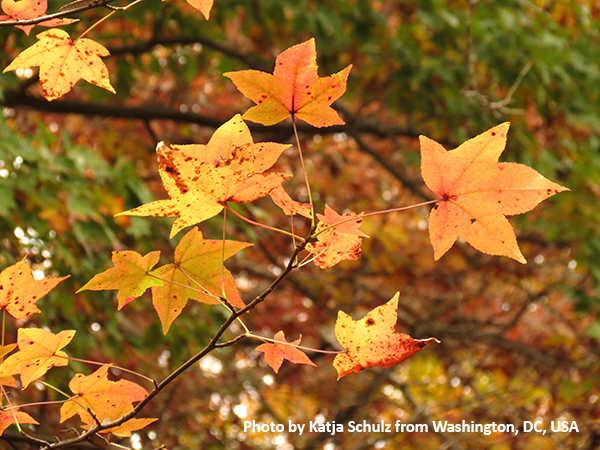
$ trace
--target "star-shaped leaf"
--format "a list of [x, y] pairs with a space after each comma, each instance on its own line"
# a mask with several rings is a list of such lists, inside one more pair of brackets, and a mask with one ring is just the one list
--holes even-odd
[[154, 216], [179, 216], [172, 226], [171, 238], [184, 228], [196, 224], [213, 217], [219, 213], [227, 202], [240, 203], [253, 201], [264, 196], [292, 175], [281, 173], [262, 173], [273, 165], [289, 145], [270, 143], [254, 144], [248, 128], [239, 114], [216, 130], [208, 145], [187, 145], [167, 147], [161, 142], [157, 147], [159, 170], [164, 186], [171, 198], [152, 202], [117, 215]]
[[292, 115], [316, 127], [323, 127], [345, 123], [330, 105], [345, 93], [347, 80], [352, 65], [329, 77], [319, 77], [317, 71], [315, 39], [310, 40], [287, 49], [277, 57], [273, 74], [252, 70], [225, 73], [224, 76], [230, 78], [239, 90], [256, 104], [243, 115], [244, 119], [267, 125], [273, 125]]
[[[320, 221], [316, 228], [315, 233], [322, 232], [317, 235], [317, 242], [307, 244], [305, 249], [314, 256], [314, 261], [316, 265], [323, 269], [331, 267], [343, 260], [357, 260], [360, 256], [360, 247], [362, 243], [362, 237], [370, 237], [358, 229], [362, 223], [362, 219], [360, 213], [358, 216], [353, 212], [340, 215], [327, 205], [325, 207], [325, 215], [317, 214], [317, 217]], [[352, 220], [333, 227], [331, 226], [349, 219], [356, 216], [356, 220]]]
[[507, 121], [467, 141], [454, 150], [448, 152], [438, 143], [424, 136], [420, 136], [422, 161], [421, 170], [426, 185], [442, 199], [431, 210], [429, 225], [430, 236], [434, 250], [434, 257], [436, 261], [450, 249], [459, 236], [479, 250], [487, 254], [508, 256], [522, 263], [526, 262], [518, 246], [514, 230], [505, 216], [519, 214], [529, 211], [546, 198], [568, 189], [550, 181], [528, 166], [514, 163], [497, 163], [506, 145], [507, 133], [510, 125]]
[[64, 366], [68, 365], [68, 355], [61, 349], [70, 343], [75, 334], [75, 330], [66, 330], [62, 331], [56, 335], [43, 329], [31, 328], [18, 328], [18, 341], [19, 351], [9, 356], [0, 366], [0, 377], [3, 377], [16, 374], [20, 374], [21, 380], [24, 389], [33, 381], [42, 376], [51, 368], [55, 366]]
[[60, 419], [61, 423], [77, 414], [88, 425], [94, 424], [94, 419], [88, 410], [92, 412], [100, 422], [111, 421], [118, 419], [132, 410], [134, 402], [139, 402], [147, 396], [147, 390], [137, 384], [127, 380], [111, 381], [107, 375], [110, 365], [104, 365], [88, 376], [81, 374], [76, 374], [69, 383], [69, 387], [74, 395], [62, 405], [60, 412]]
[[24, 412], [18, 411], [19, 407], [15, 407], [8, 410], [0, 410], [0, 434], [1, 436], [8, 426], [18, 423], [21, 424], [33, 424], [35, 425], [40, 424], [28, 414]]
[[36, 304], [39, 299], [55, 288], [58, 284], [69, 276], [61, 277], [47, 278], [40, 280], [35, 280], [30, 267], [24, 260], [17, 263], [4, 269], [0, 274], [0, 310], [4, 309], [15, 318], [20, 319], [24, 319], [35, 313], [39, 313], [40, 311]]
[[225, 269], [221, 270], [224, 244], [224, 260], [253, 244], [226, 240], [223, 245], [223, 241], [203, 239], [202, 233], [195, 227], [184, 236], [175, 250], [174, 264], [169, 264], [156, 269], [152, 274], [166, 281], [162, 286], [152, 288], [153, 303], [161, 321], [165, 335], [172, 323], [180, 314], [190, 298], [208, 304], [219, 304], [216, 298], [222, 295], [221, 277], [224, 276], [225, 293], [228, 301], [234, 306], [241, 308], [245, 306], [240, 296], [231, 273]]
[[115, 267], [96, 275], [87, 283], [76, 292], [78, 293], [84, 290], [108, 290], [117, 289], [118, 308], [119, 310], [127, 304], [140, 296], [149, 288], [153, 286], [160, 286], [164, 283], [149, 273], [158, 262], [160, 255], [160, 251], [153, 251], [143, 256], [134, 251], [116, 251], [112, 253], [112, 261]]
[[394, 366], [411, 356], [429, 343], [438, 341], [434, 338], [416, 340], [405, 334], [396, 333], [394, 329], [397, 321], [397, 312], [399, 293], [396, 293], [394, 297], [387, 303], [374, 309], [361, 319], [356, 321], [343, 312], [339, 310], [335, 328], [335, 334], [338, 341], [347, 351], [336, 356], [333, 364], [338, 373], [338, 380], [344, 376], [353, 373], [359, 373], [363, 370], [377, 366], [389, 368]]
[[50, 101], [60, 97], [72, 89], [79, 78], [115, 93], [114, 89], [110, 83], [107, 67], [99, 57], [104, 56], [109, 56], [108, 50], [98, 43], [90, 39], [84, 38], [72, 42], [68, 33], [60, 29], [52, 29], [36, 35], [39, 41], [19, 54], [11, 64], [4, 69], [3, 73], [14, 70], [40, 66], [39, 77], [44, 97]]
[[284, 359], [296, 364], [308, 364], [316, 367], [315, 363], [311, 361], [307, 355], [295, 346], [299, 345], [301, 341], [301, 337], [288, 345], [283, 331], [279, 331], [274, 337], [274, 341], [280, 341], [273, 344], [269, 343], [260, 344], [255, 351], [264, 352], [265, 361], [277, 374], [282, 364]]
[[[46, 14], [47, 8], [47, 0], [22, 0], [18, 1], [12, 0], [2, 0], [1, 5], [2, 10], [7, 14], [5, 15], [0, 15], [0, 21], [11, 20], [26, 20], [38, 18]], [[75, 19], [53, 19], [38, 23], [39, 26], [51, 27], [65, 25], [78, 21]], [[23, 30], [28, 36], [31, 30], [35, 25], [15, 25], [15, 27]]]

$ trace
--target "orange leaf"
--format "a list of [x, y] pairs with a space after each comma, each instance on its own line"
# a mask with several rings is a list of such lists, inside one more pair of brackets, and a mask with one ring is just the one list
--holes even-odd
[[163, 282], [148, 274], [154, 266], [158, 263], [160, 255], [160, 251], [154, 251], [142, 256], [134, 251], [116, 251], [112, 253], [112, 261], [115, 267], [96, 275], [87, 283], [76, 292], [78, 293], [84, 290], [108, 290], [117, 289], [118, 309], [122, 309], [125, 305], [142, 295], [150, 286], [162, 286]]
[[397, 312], [399, 292], [385, 304], [374, 309], [361, 319], [356, 321], [343, 312], [339, 310], [335, 328], [336, 338], [347, 351], [335, 357], [333, 364], [338, 373], [338, 380], [344, 376], [354, 372], [359, 374], [362, 370], [378, 366], [388, 368], [392, 367], [411, 356], [431, 342], [440, 342], [433, 338], [416, 340], [405, 334], [396, 333], [394, 329], [397, 321]]
[[307, 244], [305, 249], [314, 256], [314, 261], [316, 265], [323, 269], [331, 267], [343, 260], [357, 260], [360, 256], [360, 248], [363, 237], [370, 237], [358, 229], [362, 223], [361, 215], [357, 215], [353, 212], [340, 215], [327, 205], [325, 207], [325, 215], [317, 214], [317, 218], [321, 221], [316, 227], [315, 234], [324, 229], [355, 216], [356, 220], [346, 222], [332, 228], [326, 230], [317, 236], [317, 242]]
[[285, 190], [282, 185], [280, 185], [270, 192], [270, 195], [275, 204], [281, 208], [286, 215], [292, 215], [299, 214], [307, 218], [311, 218], [312, 214], [312, 208], [310, 204], [301, 203], [293, 200]]
[[[291, 345], [277, 343], [273, 344], [269, 343], [262, 344], [256, 348], [256, 351], [264, 352], [265, 361], [277, 374], [282, 364], [284, 359], [288, 360], [296, 364], [308, 364], [316, 367], [316, 364], [312, 362], [306, 354], [294, 346], [299, 345], [301, 341], [301, 335], [300, 338], [290, 343]], [[287, 343], [283, 331], [279, 331], [274, 337], [274, 340]]]
[[92, 412], [100, 422], [116, 420], [133, 409], [133, 402], [138, 402], [145, 398], [148, 393], [144, 388], [135, 383], [125, 380], [114, 381], [108, 380], [107, 373], [110, 365], [104, 365], [88, 376], [81, 374], [76, 374], [69, 383], [69, 387], [74, 395], [62, 405], [60, 412], [60, 419], [61, 423], [75, 415], [79, 415], [83, 422], [87, 424], [94, 424], [94, 419], [88, 410]]
[[201, 12], [208, 21], [210, 13], [214, 2], [214, 0], [186, 0], [188, 4], [189, 4]]
[[39, 41], [19, 54], [11, 64], [4, 69], [3, 73], [18, 69], [23, 69], [36, 66], [40, 67], [39, 78], [45, 98], [51, 100], [58, 98], [71, 90], [79, 78], [115, 93], [108, 76], [108, 69], [99, 57], [104, 56], [109, 56], [108, 50], [98, 43], [92, 40], [84, 38], [72, 42], [69, 34], [60, 29], [52, 29], [36, 35]]
[[568, 189], [550, 181], [528, 166], [514, 163], [498, 163], [499, 156], [503, 152], [510, 123], [505, 122], [465, 142], [455, 150], [447, 151], [438, 143], [424, 136], [420, 136], [422, 161], [421, 165], [422, 175], [427, 186], [442, 198], [433, 208], [430, 215], [429, 230], [436, 261], [450, 249], [459, 236], [477, 249], [487, 254], [508, 256], [522, 263], [526, 262], [518, 246], [514, 230], [505, 216], [519, 214], [529, 211], [546, 198]]
[[9, 410], [0, 410], [0, 434], [1, 436], [8, 426], [18, 423], [21, 424], [33, 424], [35, 425], [40, 424], [28, 414], [23, 412], [18, 411], [16, 407]]
[[[209, 304], [216, 304], [220, 303], [213, 297], [199, 292], [205, 290], [217, 297], [222, 295], [221, 278], [221, 270], [223, 251], [223, 241], [203, 239], [201, 231], [195, 226], [181, 240], [175, 251], [175, 262], [161, 267], [151, 273], [167, 281], [161, 286], [152, 288], [153, 303], [161, 321], [164, 334], [167, 333], [173, 321], [178, 317], [185, 306], [189, 298]], [[224, 277], [225, 291], [228, 301], [234, 306], [241, 308], [245, 306], [241, 299], [234, 280], [230, 272], [225, 269], [223, 273]], [[225, 240], [224, 260], [252, 244], [248, 243]]]
[[62, 331], [56, 335], [43, 329], [31, 328], [18, 328], [18, 341], [19, 351], [9, 356], [0, 366], [0, 377], [3, 377], [16, 374], [20, 374], [24, 389], [33, 381], [42, 376], [51, 368], [55, 366], [64, 366], [68, 365], [68, 355], [64, 352], [60, 350], [70, 343], [75, 334], [75, 330], [68, 330]]
[[47, 278], [40, 280], [34, 280], [30, 266], [25, 261], [21, 261], [3, 270], [0, 274], [0, 309], [4, 309], [16, 319], [24, 319], [35, 313], [39, 313], [40, 311], [36, 304], [38, 300], [49, 292], [61, 282], [70, 276], [61, 277]]
[[232, 80], [240, 92], [257, 104], [244, 113], [244, 119], [267, 125], [273, 125], [283, 120], [291, 115], [303, 120], [316, 127], [323, 127], [345, 123], [330, 106], [336, 100], [345, 92], [347, 80], [352, 65], [329, 77], [317, 77], [316, 47], [314, 38], [286, 50], [277, 57], [273, 74], [252, 70], [225, 73], [224, 75]]
[[[1, 5], [2, 10], [8, 15], [0, 15], [0, 20], [25, 20], [34, 19], [45, 15], [47, 8], [47, 0], [23, 0], [19, 1], [11, 0], [2, 0]], [[52, 19], [37, 24], [42, 26], [51, 27], [70, 24], [79, 21], [76, 19]], [[23, 30], [28, 36], [31, 30], [35, 25], [15, 25], [15, 27]]]
[[[99, 431], [99, 433], [108, 433], [113, 434], [117, 436], [124, 437], [128, 437], [132, 436], [132, 431], [137, 431], [144, 428], [150, 424], [158, 420], [157, 418], [144, 418], [140, 419], [131, 419], [119, 426], [106, 429]], [[97, 424], [90, 415], [82, 417], [82, 421], [86, 424], [81, 427], [85, 429], [90, 429], [91, 426]]]
[[264, 196], [292, 175], [281, 173], [262, 173], [275, 163], [281, 154], [289, 145], [270, 143], [255, 144], [246, 125], [239, 114], [216, 130], [207, 145], [186, 145], [167, 147], [161, 142], [157, 147], [159, 166], [159, 172], [170, 199], [155, 201], [116, 215], [153, 216], [179, 216], [172, 226], [171, 238], [184, 228], [214, 217], [222, 210], [227, 202], [240, 203], [253, 201]]

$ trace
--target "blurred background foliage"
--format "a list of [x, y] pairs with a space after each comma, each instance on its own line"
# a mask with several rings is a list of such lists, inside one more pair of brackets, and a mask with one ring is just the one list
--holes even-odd
[[[358, 318], [400, 292], [399, 329], [417, 338], [434, 336], [441, 340], [393, 369], [375, 369], [337, 381], [330, 356], [311, 355], [319, 368], [285, 364], [276, 376], [253, 349], [260, 343], [247, 341], [211, 354], [152, 403], [145, 414], [162, 420], [123, 443], [138, 448], [273, 449], [359, 449], [407, 446], [422, 449], [594, 449], [600, 446], [599, 360], [600, 198], [600, 2], [593, 0], [216, 0], [209, 22], [182, 0], [148, 0], [100, 24], [89, 36], [109, 48], [112, 56], [106, 59], [116, 96], [81, 81], [61, 100], [43, 100], [35, 70], [0, 75], [0, 268], [26, 257], [38, 276], [72, 275], [39, 303], [42, 314], [6, 326], [6, 342], [14, 341], [17, 326], [44, 326], [55, 332], [76, 328], [77, 334], [68, 350], [72, 356], [112, 362], [161, 380], [186, 358], [199, 351], [224, 320], [220, 310], [192, 301], [164, 337], [148, 295], [117, 312], [115, 292], [75, 292], [94, 275], [110, 267], [111, 250], [161, 251], [161, 262], [170, 262], [179, 237], [167, 239], [172, 219], [113, 217], [119, 212], [166, 195], [158, 175], [154, 149], [157, 142], [206, 143], [215, 128], [251, 105], [221, 73], [250, 68], [272, 71], [276, 55], [290, 46], [315, 36], [321, 77], [353, 64], [347, 92], [335, 105], [348, 125], [322, 129], [301, 126], [300, 133], [318, 213], [328, 204], [338, 211], [372, 211], [417, 203], [433, 196], [420, 179], [418, 137], [422, 133], [451, 148], [503, 121], [512, 123], [502, 160], [527, 164], [573, 191], [552, 198], [528, 214], [512, 218], [527, 264], [481, 254], [462, 242], [435, 264], [427, 236], [427, 208], [368, 218], [361, 229], [372, 237], [364, 241], [361, 259], [324, 271], [311, 265], [296, 272], [244, 321], [256, 332], [270, 337], [282, 328], [290, 341], [302, 333], [304, 345], [325, 349], [340, 349], [332, 332], [338, 309]], [[307, 423], [312, 420], [423, 423], [440, 420], [523, 425], [523, 421], [576, 421], [580, 432], [503, 434], [455, 433], [288, 434], [243, 432], [243, 421]], [[262, 291], [284, 266], [292, 248], [288, 239], [228, 217], [228, 237], [256, 244], [228, 262], [246, 302]], [[28, 36], [18, 29], [0, 27], [0, 67], [6, 67], [19, 52], [34, 43], [39, 26]], [[268, 198], [236, 208], [244, 214], [272, 226], [289, 228], [289, 221]], [[288, 150], [274, 169], [296, 174], [284, 186], [297, 200], [307, 200], [295, 150]], [[294, 143], [289, 121], [269, 128], [249, 123], [255, 140]], [[49, 405], [26, 408], [41, 423], [34, 431], [46, 437], [58, 433], [57, 413]], [[52, 369], [46, 379], [64, 390], [74, 372], [92, 373], [94, 367], [72, 362], [70, 369]], [[65, 27], [74, 38], [107, 13], [102, 9], [79, 14], [80, 22]], [[18, 394], [21, 401], [61, 399], [41, 385]], [[221, 238], [221, 216], [200, 225], [204, 236]], [[49, 13], [55, 11], [67, 1], [50, 1]], [[306, 222], [296, 221], [296, 231], [306, 232]], [[17, 448], [28, 448], [25, 442], [10, 441]]]

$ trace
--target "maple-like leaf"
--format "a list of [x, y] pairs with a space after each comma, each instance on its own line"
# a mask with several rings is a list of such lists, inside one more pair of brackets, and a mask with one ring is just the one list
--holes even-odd
[[153, 216], [179, 216], [172, 226], [171, 238], [184, 228], [211, 218], [221, 212], [227, 202], [240, 203], [253, 201], [264, 196], [292, 175], [281, 173], [262, 173], [274, 165], [278, 158], [289, 145], [273, 143], [254, 143], [249, 130], [239, 114], [216, 130], [207, 145], [174, 145], [169, 148], [161, 142], [157, 147], [160, 175], [166, 190], [171, 198], [152, 202], [116, 215]]
[[133, 410], [133, 403], [143, 400], [149, 393], [141, 386], [128, 380], [110, 381], [107, 375], [110, 364], [102, 366], [91, 375], [76, 374], [69, 383], [69, 387], [74, 395], [61, 406], [60, 413], [60, 419], [61, 423], [77, 414], [86, 425], [93, 425], [96, 421], [89, 411], [101, 422], [113, 421]]
[[[29, 20], [44, 16], [47, 10], [47, 0], [22, 0], [18, 1], [12, 0], [2, 0], [0, 6], [7, 15], [0, 15], [0, 21], [9, 20]], [[77, 22], [77, 19], [53, 19], [37, 23], [41, 26], [50, 27], [59, 26]], [[31, 30], [35, 25], [15, 25], [15, 27], [23, 30], [28, 36]]]
[[522, 263], [526, 262], [518, 246], [514, 230], [505, 216], [519, 214], [529, 211], [546, 198], [568, 189], [548, 180], [530, 167], [515, 163], [498, 163], [499, 156], [504, 150], [510, 123], [505, 122], [465, 142], [453, 151], [447, 151], [439, 143], [420, 135], [421, 149], [421, 171], [426, 185], [442, 199], [431, 210], [429, 231], [436, 261], [450, 249], [459, 236], [477, 249], [487, 254], [508, 256]]
[[397, 321], [397, 312], [399, 293], [396, 293], [394, 297], [385, 304], [374, 309], [361, 319], [356, 321], [342, 311], [338, 312], [335, 328], [335, 334], [338, 341], [347, 351], [336, 356], [333, 364], [338, 373], [338, 380], [344, 376], [354, 372], [359, 374], [362, 370], [378, 366], [388, 368], [392, 367], [411, 356], [431, 342], [440, 342], [433, 338], [416, 340], [406, 334], [396, 333], [394, 329]]
[[188, 4], [200, 11], [208, 21], [210, 13], [210, 12], [214, 3], [214, 0], [186, 0]]
[[229, 77], [240, 91], [257, 105], [252, 107], [243, 115], [244, 119], [267, 125], [273, 125], [292, 115], [316, 127], [323, 127], [345, 123], [330, 105], [345, 93], [347, 80], [352, 65], [329, 77], [319, 77], [317, 71], [315, 39], [314, 38], [286, 50], [277, 57], [273, 74], [252, 70], [225, 73], [224, 76]]
[[21, 380], [24, 389], [33, 381], [42, 376], [51, 368], [57, 366], [64, 366], [68, 365], [68, 355], [61, 349], [70, 343], [75, 334], [75, 330], [66, 330], [62, 331], [56, 335], [43, 329], [33, 328], [19, 328], [17, 342], [19, 347], [19, 351], [9, 356], [0, 366], [0, 377], [3, 377], [16, 374], [20, 374]]
[[[218, 300], [213, 297], [222, 295], [221, 277], [223, 277], [226, 298], [232, 305], [241, 308], [245, 306], [240, 296], [233, 278], [230, 272], [222, 267], [223, 249], [224, 245], [224, 260], [253, 244], [228, 240], [224, 241], [203, 239], [202, 233], [195, 227], [186, 234], [181, 240], [175, 251], [174, 264], [168, 264], [157, 269], [151, 273], [167, 281], [161, 286], [152, 288], [153, 303], [161, 321], [164, 334], [167, 333], [172, 323], [180, 314], [190, 298], [208, 304], [219, 304]], [[207, 290], [213, 296], [201, 292]]]
[[[14, 343], [3, 346], [0, 346], [0, 361], [3, 361], [4, 357], [14, 350], [18, 344]], [[16, 387], [16, 379], [12, 376], [6, 376], [4, 377], [0, 377], [0, 385], [10, 386], [12, 387]]]
[[358, 216], [353, 212], [340, 215], [327, 205], [325, 207], [325, 215], [317, 214], [317, 218], [320, 220], [314, 233], [318, 233], [326, 228], [349, 219], [356, 216], [356, 220], [349, 221], [333, 227], [326, 230], [317, 236], [317, 242], [307, 244], [305, 249], [314, 256], [314, 261], [317, 266], [323, 269], [331, 267], [343, 260], [357, 260], [360, 256], [360, 248], [363, 237], [370, 237], [359, 230], [362, 223], [362, 219], [360, 213]]
[[117, 289], [118, 309], [122, 309], [128, 303], [139, 297], [149, 288], [155, 286], [161, 286], [164, 282], [148, 274], [158, 262], [160, 255], [160, 251], [153, 251], [143, 256], [134, 251], [114, 251], [112, 254], [112, 261], [115, 267], [96, 275], [87, 283], [76, 292], [78, 293], [84, 290], [110, 290]]
[[108, 50], [98, 43], [90, 39], [84, 38], [72, 42], [68, 33], [60, 29], [52, 29], [36, 35], [39, 41], [19, 54], [3, 72], [39, 66], [39, 77], [44, 97], [48, 100], [53, 100], [60, 97], [72, 89], [79, 78], [115, 93], [114, 89], [110, 83], [107, 68], [99, 56], [109, 56]]
[[289, 343], [293, 345], [288, 345], [283, 331], [280, 331], [273, 336], [275, 341], [283, 342], [282, 344], [275, 342], [274, 344], [270, 343], [266, 343], [259, 345], [255, 351], [264, 352], [265, 361], [277, 374], [282, 364], [284, 359], [288, 360], [295, 364], [308, 364], [316, 367], [315, 363], [311, 361], [307, 355], [295, 346], [300, 344], [301, 340], [301, 334], [298, 340]]
[[39, 423], [28, 414], [24, 412], [18, 411], [18, 406], [9, 410], [0, 410], [0, 434], [1, 436], [8, 426], [18, 423], [21, 424], [31, 424], [38, 425]]
[[294, 201], [285, 190], [281, 184], [274, 189], [269, 194], [276, 205], [280, 207], [286, 215], [293, 215], [298, 214], [310, 219], [312, 216], [312, 205]]
[[40, 311], [36, 304], [38, 300], [49, 292], [61, 282], [70, 276], [60, 277], [52, 277], [39, 280], [34, 279], [30, 266], [24, 260], [19, 262], [3, 270], [0, 274], [0, 310], [4, 310], [17, 319], [24, 319], [35, 313], [39, 313]]

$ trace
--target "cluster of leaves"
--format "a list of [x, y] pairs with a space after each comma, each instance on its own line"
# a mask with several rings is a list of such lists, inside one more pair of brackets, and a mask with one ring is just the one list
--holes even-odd
[[[254, 143], [244, 119], [271, 126], [291, 116], [294, 129], [299, 118], [318, 128], [344, 123], [330, 105], [344, 93], [351, 66], [330, 77], [320, 78], [317, 73], [315, 40], [311, 40], [288, 49], [277, 58], [273, 75], [253, 70], [225, 74], [256, 106], [219, 127], [207, 145], [157, 145], [159, 173], [170, 199], [155, 201], [119, 214], [138, 216], [177, 216], [169, 237], [174, 237], [185, 228], [203, 222], [225, 210], [237, 214], [230, 204], [252, 202], [269, 194], [288, 216], [298, 214], [310, 220], [310, 232], [304, 237], [279, 229], [297, 242], [288, 267], [265, 292], [247, 305], [241, 299], [232, 276], [223, 266], [225, 260], [252, 244], [234, 241], [205, 239], [196, 227], [183, 237], [175, 250], [174, 263], [155, 268], [160, 256], [158, 250], [143, 256], [133, 251], [113, 252], [114, 268], [97, 275], [79, 290], [118, 289], [119, 310], [149, 289], [165, 335], [190, 298], [208, 304], [221, 304], [228, 310], [229, 317], [201, 357], [219, 345], [230, 345], [239, 339], [217, 345], [219, 337], [235, 320], [262, 302], [288, 273], [312, 260], [323, 269], [360, 257], [361, 242], [367, 235], [359, 229], [365, 216], [404, 210], [405, 206], [386, 211], [338, 214], [327, 204], [323, 215], [315, 213], [308, 182], [309, 204], [293, 201], [281, 184], [292, 175], [268, 171], [289, 146], [275, 143]], [[506, 256], [525, 263], [506, 215], [522, 214], [565, 188], [549, 181], [534, 170], [520, 164], [497, 162], [505, 147], [509, 124], [504, 122], [449, 152], [433, 140], [421, 137], [422, 176], [427, 186], [437, 195], [430, 219], [430, 235], [436, 261], [448, 251], [459, 237], [485, 253]], [[333, 361], [339, 377], [376, 366], [392, 367], [436, 339], [417, 340], [395, 332], [399, 294], [356, 322], [340, 310], [334, 330], [343, 349]], [[152, 399], [146, 390], [128, 381], [109, 382], [106, 364], [88, 377], [77, 373], [69, 385], [73, 393], [61, 409], [61, 421], [78, 414], [87, 429], [125, 435], [150, 423], [148, 418], [132, 426], [134, 403]], [[40, 80], [47, 100], [58, 98], [74, 86], [74, 75], [112, 91], [105, 66], [90, 54], [106, 56], [97, 44], [79, 38], [74, 42], [59, 29], [37, 35], [41, 42], [20, 55], [6, 70], [40, 65]], [[33, 335], [18, 332], [19, 351], [8, 357], [0, 367], [0, 377], [20, 374], [23, 388], [43, 375], [52, 366], [64, 365], [67, 355], [61, 351], [75, 332]], [[300, 349], [300, 339], [287, 343], [282, 330], [272, 339], [258, 336], [247, 331], [238, 337], [254, 337], [266, 341], [256, 349], [265, 353], [265, 360], [277, 373], [283, 361], [315, 365]], [[46, 293], [34, 286], [31, 294], [15, 290], [13, 285], [37, 286], [15, 278], [14, 271], [32, 276], [19, 262], [2, 272], [2, 288], [6, 287], [4, 309], [9, 312], [23, 308], [36, 313], [30, 303], [22, 304], [24, 298], [33, 303]], [[34, 419], [14, 414], [4, 420], [3, 425]], [[37, 344], [57, 341], [40, 352]], [[303, 262], [299, 257], [303, 250], [309, 253]], [[155, 383], [155, 394], [165, 385]], [[7, 356], [15, 347], [4, 349]], [[86, 440], [91, 433], [77, 437]]]

